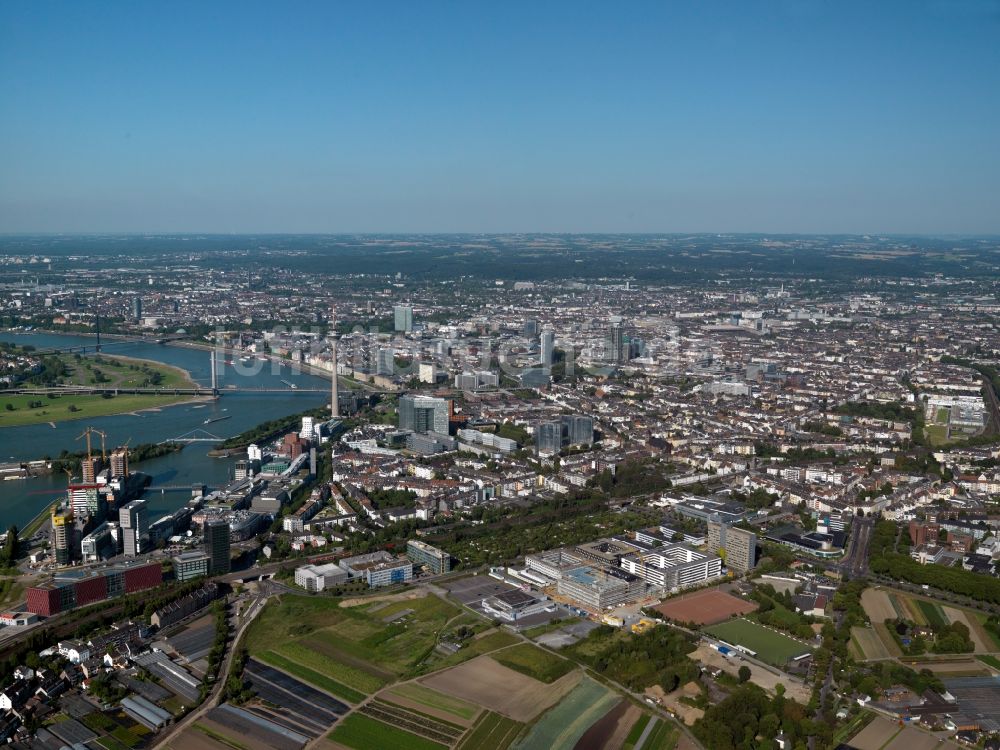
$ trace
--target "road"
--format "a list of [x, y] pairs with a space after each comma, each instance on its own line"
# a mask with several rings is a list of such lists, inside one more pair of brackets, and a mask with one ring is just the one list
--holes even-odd
[[873, 517], [857, 518], [853, 521], [851, 535], [847, 555], [843, 558], [838, 566], [841, 573], [853, 578], [865, 576], [868, 572], [868, 564], [871, 536], [875, 521]]
[[228, 618], [230, 627], [237, 626], [237, 631], [228, 648], [217, 678], [205, 700], [178, 723], [173, 725], [154, 740], [151, 747], [164, 747], [173, 739], [196, 722], [209, 710], [217, 705], [231, 671], [233, 661], [238, 649], [240, 641], [248, 627], [263, 609], [270, 594], [254, 598], [245, 613], [241, 616], [236, 614], [237, 607]]

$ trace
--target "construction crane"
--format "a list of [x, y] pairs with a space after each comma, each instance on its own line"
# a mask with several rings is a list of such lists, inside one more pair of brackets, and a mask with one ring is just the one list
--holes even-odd
[[106, 433], [88, 426], [81, 435], [76, 438], [76, 440], [80, 440], [86, 437], [87, 443], [87, 456], [88, 460], [92, 460], [92, 449], [91, 434], [98, 434], [101, 438], [101, 450], [102, 462], [106, 463]]

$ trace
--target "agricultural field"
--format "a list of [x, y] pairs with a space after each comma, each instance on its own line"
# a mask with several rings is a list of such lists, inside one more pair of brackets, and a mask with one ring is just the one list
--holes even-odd
[[470, 702], [489, 707], [493, 711], [520, 722], [529, 722], [550, 707], [554, 705], [578, 683], [582, 672], [576, 670], [550, 684], [541, 682], [502, 665], [487, 656], [481, 656], [457, 666], [421, 679], [419, 683], [437, 691]]
[[340, 721], [328, 736], [329, 739], [353, 750], [383, 750], [394, 747], [410, 750], [443, 750], [446, 745], [430, 740], [408, 731], [379, 721], [369, 716], [358, 713], [354, 713]]
[[568, 660], [526, 643], [518, 645], [492, 653], [491, 658], [503, 665], [521, 673], [545, 683], [551, 683], [568, 673], [576, 668], [576, 664]]
[[589, 678], [585, 678], [554, 707], [547, 712], [530, 730], [526, 736], [516, 745], [517, 750], [572, 750], [578, 741], [589, 728], [608, 713], [622, 700], [621, 696], [613, 692]]
[[524, 725], [497, 713], [487, 711], [458, 745], [455, 750], [505, 750], [520, 732]]
[[433, 716], [462, 724], [471, 725], [481, 711], [479, 707], [465, 701], [432, 690], [417, 683], [403, 683], [385, 691], [380, 695], [391, 702], [410, 707], [429, 713]]
[[927, 625], [934, 629], [938, 629], [942, 628], [948, 624], [948, 619], [945, 615], [941, 605], [925, 600], [918, 599], [914, 601], [926, 621]]
[[693, 622], [702, 625], [718, 624], [735, 616], [748, 614], [756, 610], [758, 605], [754, 602], [739, 598], [717, 589], [707, 589], [690, 594], [666, 600], [654, 608], [666, 617], [676, 622], [685, 623]]
[[269, 605], [248, 631], [247, 646], [252, 655], [354, 703], [359, 701], [358, 694], [368, 695], [401, 678], [411, 677], [426, 671], [428, 661], [446, 624], [461, 610], [436, 596], [424, 596], [390, 601], [360, 598], [352, 601], [353, 606], [345, 607], [334, 599], [287, 595], [277, 604]]
[[467, 727], [433, 717], [427, 714], [376, 698], [363, 705], [358, 711], [368, 717], [415, 734], [427, 739], [449, 746], [453, 746], [465, 732]]
[[[1000, 641], [983, 626], [986, 616], [982, 613], [941, 603], [929, 598], [893, 590], [868, 588], [862, 593], [862, 604], [866, 613], [881, 636], [885, 647], [893, 656], [899, 656], [898, 649], [891, 635], [881, 625], [885, 619], [903, 618], [922, 626], [941, 628], [951, 623], [959, 622], [967, 626], [976, 654], [1000, 651]], [[867, 658], [877, 658], [868, 654]]]
[[759, 624], [740, 618], [706, 628], [705, 632], [730, 644], [743, 646], [757, 653], [758, 658], [780, 668], [791, 658], [812, 651], [810, 646]]
[[852, 641], [856, 646], [860, 652], [860, 658], [863, 660], [871, 660], [890, 659], [893, 655], [888, 649], [876, 630], [872, 628], [856, 626], [851, 629], [851, 635]]

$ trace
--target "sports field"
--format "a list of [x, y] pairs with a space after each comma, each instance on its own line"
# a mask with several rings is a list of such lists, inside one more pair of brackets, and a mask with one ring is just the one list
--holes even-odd
[[757, 610], [757, 604], [731, 595], [718, 589], [708, 589], [664, 601], [654, 608], [666, 617], [680, 623], [687, 623], [691, 622], [703, 625], [720, 623], [736, 615], [744, 615]]
[[756, 652], [758, 658], [775, 666], [784, 666], [787, 661], [793, 657], [807, 653], [812, 650], [810, 646], [756, 623], [740, 618], [706, 628], [705, 632], [728, 643], [745, 647]]

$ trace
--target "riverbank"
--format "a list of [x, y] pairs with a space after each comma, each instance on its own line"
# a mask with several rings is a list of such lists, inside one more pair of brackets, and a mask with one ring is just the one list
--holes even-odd
[[[166, 392], [162, 394], [80, 394], [76, 393], [18, 394], [0, 392], [0, 428], [50, 423], [54, 427], [56, 423], [83, 419], [141, 412], [178, 404], [204, 401], [208, 398]], [[65, 380], [65, 385], [95, 385], [104, 388], [130, 388], [147, 387], [189, 389], [198, 386], [186, 370], [172, 365], [145, 359], [102, 353], [98, 355], [79, 357], [68, 354], [56, 355], [70, 373]]]

